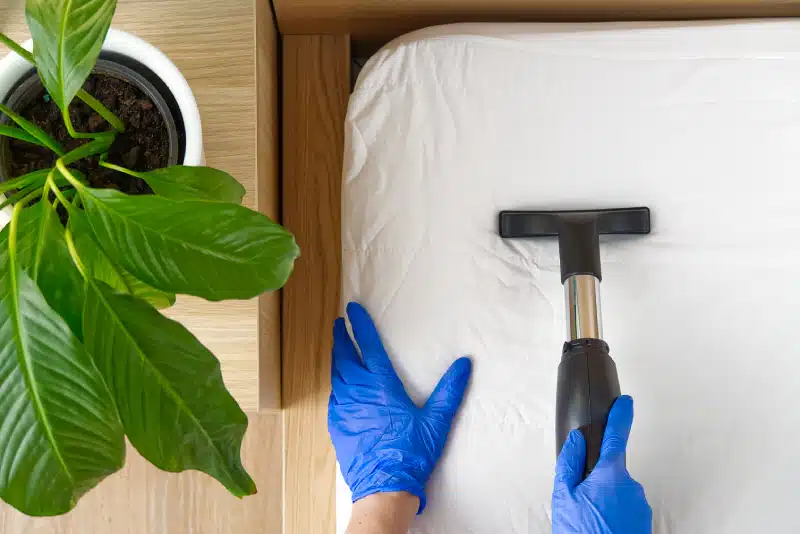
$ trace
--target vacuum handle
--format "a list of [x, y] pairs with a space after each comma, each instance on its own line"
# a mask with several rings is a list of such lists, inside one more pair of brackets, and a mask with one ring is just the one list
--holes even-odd
[[604, 341], [596, 339], [579, 339], [565, 343], [558, 372], [556, 412], [556, 454], [560, 453], [561, 449], [569, 434], [574, 429], [580, 429], [586, 440], [587, 451], [584, 478], [591, 473], [599, 459], [606, 424], [611, 407], [621, 393], [616, 367], [609, 353], [608, 345]]

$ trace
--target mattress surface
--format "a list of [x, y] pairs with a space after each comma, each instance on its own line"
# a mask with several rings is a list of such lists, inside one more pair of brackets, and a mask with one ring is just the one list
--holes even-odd
[[[549, 533], [554, 453], [555, 382], [566, 327], [555, 240], [504, 241], [497, 236], [497, 212], [506, 209], [569, 209], [650, 206], [653, 219], [651, 236], [602, 239], [604, 333], [618, 368], [623, 391], [634, 396], [636, 415], [627, 458], [629, 470], [644, 486], [653, 509], [656, 534], [797, 532], [796, 480], [800, 473], [800, 410], [795, 406], [800, 388], [800, 349], [796, 344], [800, 282], [800, 23], [791, 20], [657, 25], [460, 25], [421, 31], [390, 44], [367, 63], [353, 92], [347, 116], [343, 203], [343, 298], [362, 302], [373, 314], [401, 378], [416, 402], [423, 403], [448, 365], [459, 355], [473, 356], [474, 377], [443, 457], [428, 486], [428, 510], [415, 522], [414, 534]], [[344, 532], [351, 495], [340, 479], [337, 491], [339, 531]]]

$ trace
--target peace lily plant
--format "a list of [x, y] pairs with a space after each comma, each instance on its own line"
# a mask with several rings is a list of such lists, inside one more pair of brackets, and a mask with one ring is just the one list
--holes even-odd
[[[11, 120], [0, 128], [0, 135], [51, 149], [57, 156], [55, 166], [0, 182], [0, 192], [8, 196], [1, 206], [14, 206], [10, 222], [0, 233], [0, 498], [20, 511], [33, 516], [59, 515], [73, 509], [80, 497], [125, 464], [125, 436], [146, 460], [166, 471], [200, 470], [212, 476], [238, 497], [253, 494], [257, 488], [240, 462], [240, 450], [248, 419], [223, 384], [218, 359], [184, 327], [157, 311], [174, 303], [178, 293], [211, 300], [248, 299], [284, 285], [299, 251], [291, 234], [265, 216], [240, 205], [245, 190], [234, 178], [217, 169], [176, 166], [139, 173], [107, 160], [106, 153], [127, 125], [82, 87], [96, 64], [116, 6], [116, 0], [27, 0], [26, 15], [33, 42], [32, 55], [0, 33], [0, 41], [34, 65], [50, 99], [60, 108], [69, 135], [83, 143], [68, 152], [47, 132], [4, 105], [0, 111]], [[74, 164], [86, 158], [96, 158], [100, 165], [145, 181], [155, 194], [129, 196], [116, 190], [92, 188]], [[86, 103], [110, 125], [105, 133], [80, 133], [72, 125], [69, 110], [75, 97]]]

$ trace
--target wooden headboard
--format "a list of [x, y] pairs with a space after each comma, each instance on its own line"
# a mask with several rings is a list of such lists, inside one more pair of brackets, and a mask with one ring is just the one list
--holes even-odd
[[618, 20], [661, 20], [723, 18], [800, 16], [800, 0], [273, 0], [278, 21], [279, 31], [284, 34], [350, 34], [354, 42], [385, 42], [408, 31], [438, 24], [457, 22], [562, 21], [580, 22]]

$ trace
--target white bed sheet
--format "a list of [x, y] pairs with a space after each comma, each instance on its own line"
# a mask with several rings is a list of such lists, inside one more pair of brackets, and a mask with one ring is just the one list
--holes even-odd
[[[359, 77], [347, 114], [343, 212], [343, 298], [362, 301], [374, 315], [392, 357], [413, 398], [422, 403], [452, 360], [465, 353], [474, 356], [474, 378], [445, 454], [428, 487], [429, 506], [412, 531], [421, 534], [549, 533], [554, 449], [555, 380], [565, 326], [555, 241], [502, 241], [495, 232], [500, 209], [552, 209], [650, 206], [654, 228], [651, 237], [605, 239], [602, 252], [605, 335], [617, 364], [623, 390], [634, 396], [637, 416], [628, 453], [629, 470], [644, 486], [653, 509], [656, 534], [798, 532], [796, 507], [800, 430], [800, 349], [796, 343], [800, 274], [800, 21], [747, 21], [687, 24], [513, 25], [459, 25], [425, 30], [397, 40], [372, 58]], [[337, 491], [339, 532], [344, 532], [351, 495], [340, 479]]]

